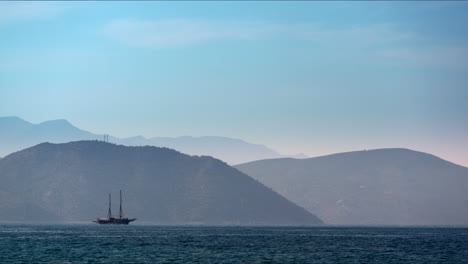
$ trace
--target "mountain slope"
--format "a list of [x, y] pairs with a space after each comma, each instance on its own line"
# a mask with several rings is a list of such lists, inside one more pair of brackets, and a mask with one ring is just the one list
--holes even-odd
[[190, 155], [208, 155], [223, 160], [230, 164], [237, 164], [249, 161], [270, 158], [279, 158], [284, 156], [265, 146], [257, 144], [248, 143], [242, 140], [230, 138], [214, 136], [193, 137], [189, 136], [175, 137], [160, 137], [146, 138], [139, 136], [141, 137], [123, 138], [124, 139], [112, 138], [118, 143], [131, 146], [146, 145], [159, 146], [174, 149]]
[[47, 142], [59, 143], [72, 141], [78, 138], [81, 140], [87, 140], [101, 138], [101, 137], [75, 127], [65, 120], [55, 120], [43, 122], [39, 124], [33, 124], [31, 123], [16, 117], [0, 117], [0, 156], [4, 156], [19, 150], [36, 145], [40, 143]]
[[[153, 147], [129, 147], [96, 141], [80, 141], [63, 144], [44, 143], [12, 154], [0, 160], [0, 220], [48, 220], [89, 221], [98, 216], [105, 216], [107, 211], [107, 193], [111, 192], [117, 196], [119, 188], [124, 190], [124, 208], [130, 217], [136, 217], [141, 220], [165, 224], [203, 223], [208, 224], [239, 224], [302, 225], [322, 223], [319, 219], [246, 175], [220, 161], [210, 157], [195, 157], [186, 155], [170, 149]], [[114, 196], [114, 213], [118, 205]]]
[[398, 225], [468, 225], [468, 168], [462, 167], [428, 154], [404, 149], [380, 149], [376, 150], [351, 152], [301, 160], [286, 159], [263, 160], [235, 166], [237, 168], [275, 190], [297, 204], [315, 213], [328, 224], [363, 225], [371, 224]]
[[[145, 138], [140, 136], [127, 138], [119, 138], [110, 136], [111, 142], [132, 146], [141, 146], [148, 145], [171, 148], [192, 155], [208, 155], [225, 161], [230, 164], [237, 164], [260, 159], [278, 158], [287, 157], [265, 146], [246, 142], [241, 140], [223, 137], [210, 136], [200, 137], [163, 137]], [[65, 120], [58, 120], [48, 121], [38, 124], [33, 124], [16, 117], [0, 117], [0, 156], [4, 156], [16, 151], [45, 142], [58, 143], [65, 143], [70, 141], [103, 139], [102, 135], [94, 134], [77, 128]]]

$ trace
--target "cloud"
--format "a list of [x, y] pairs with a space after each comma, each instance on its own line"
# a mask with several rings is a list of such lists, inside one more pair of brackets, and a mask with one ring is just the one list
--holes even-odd
[[135, 46], [143, 46], [161, 48], [190, 45], [216, 39], [227, 38], [231, 38], [250, 39], [259, 37], [276, 30], [271, 26], [260, 23], [253, 23], [211, 22], [180, 19], [156, 21], [143, 21], [131, 19], [115, 20], [105, 26], [104, 32], [112, 38], [124, 43]]
[[413, 33], [398, 30], [393, 24], [382, 24], [366, 26], [355, 26], [344, 29], [327, 29], [311, 24], [275, 24], [264, 22], [203, 21], [182, 19], [153, 21], [144, 21], [132, 19], [119, 19], [111, 22], [105, 26], [104, 31], [106, 35], [123, 43], [134, 46], [142, 46], [160, 48], [191, 45], [217, 39], [256, 39], [274, 36], [279, 36], [301, 40], [320, 45], [351, 45], [360, 46], [377, 45], [400, 42], [413, 38]]
[[345, 61], [354, 61], [358, 64], [421, 68], [468, 69], [468, 46], [437, 46], [429, 39], [407, 30], [396, 24], [351, 25], [345, 28], [327, 28], [314, 24], [277, 24], [265, 22], [213, 21], [178, 19], [154, 21], [148, 21], [132, 19], [119, 19], [111, 22], [105, 26], [104, 31], [106, 35], [126, 45], [161, 49], [193, 45], [219, 39], [255, 40], [273, 37], [279, 37], [283, 39], [294, 39], [311, 45], [310, 54], [319, 52], [320, 56]]
[[45, 19], [53, 17], [59, 13], [64, 9], [54, 3], [48, 2], [0, 2], [0, 23], [9, 23], [19, 21], [30, 20]]

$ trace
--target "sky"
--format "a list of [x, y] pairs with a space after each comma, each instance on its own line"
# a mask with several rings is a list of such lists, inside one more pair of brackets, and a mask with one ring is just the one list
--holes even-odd
[[284, 154], [304, 153], [311, 156], [366, 149], [401, 147], [430, 153], [468, 167], [468, 2], [400, 1], [263, 2], [227, 1], [185, 2], [49, 2], [0, 2], [0, 116], [17, 116], [34, 123], [55, 119], [66, 119], [81, 129], [123, 137], [141, 135], [146, 137], [165, 136], [226, 136], [266, 145]]

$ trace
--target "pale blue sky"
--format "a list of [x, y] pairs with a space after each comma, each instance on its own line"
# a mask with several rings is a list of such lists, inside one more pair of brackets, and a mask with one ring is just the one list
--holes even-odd
[[153, 136], [212, 135], [232, 137], [267, 145], [283, 153], [301, 152], [313, 156], [344, 151], [388, 147], [405, 147], [431, 153], [468, 167], [468, 18], [468, 2], [244, 2], [0, 2], [0, 116], [17, 116], [32, 122], [64, 118], [81, 128], [97, 133], [107, 133], [121, 137], [134, 135]]

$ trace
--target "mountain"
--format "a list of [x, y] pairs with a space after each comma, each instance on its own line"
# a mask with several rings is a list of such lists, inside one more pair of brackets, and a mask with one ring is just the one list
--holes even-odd
[[351, 152], [301, 160], [291, 159], [277, 159], [257, 161], [239, 165], [235, 167], [275, 190], [290, 200], [316, 214], [328, 224], [345, 225], [468, 225], [468, 168], [457, 165], [428, 154], [405, 149], [379, 149], [375, 150]]
[[237, 164], [261, 159], [285, 157], [287, 155], [282, 155], [271, 149], [263, 145], [248, 143], [243, 140], [223, 137], [213, 136], [193, 137], [189, 136], [175, 137], [154, 137], [148, 139], [141, 136], [137, 137], [118, 139], [114, 139], [118, 143], [131, 146], [146, 145], [159, 146], [174, 149], [190, 155], [208, 155], [223, 160], [230, 164]]
[[97, 141], [80, 141], [61, 144], [43, 143], [7, 156], [0, 160], [0, 220], [7, 221], [27, 220], [88, 221], [107, 214], [107, 194], [111, 191], [114, 195], [114, 212], [117, 212], [117, 194], [120, 189], [124, 189], [124, 209], [129, 217], [137, 217], [140, 221], [164, 224], [187, 224], [191, 223], [212, 224], [254, 224], [277, 225], [309, 225], [320, 224], [321, 220], [302, 208], [294, 204], [265, 186], [221, 161], [207, 156], [190, 156], [167, 148], [149, 147], [130, 147]]
[[[171, 148], [190, 155], [208, 155], [222, 160], [230, 164], [237, 164], [257, 160], [264, 159], [288, 157], [288, 155], [283, 155], [265, 146], [246, 142], [238, 139], [212, 136], [198, 137], [192, 137], [188, 136], [180, 137], [161, 137], [145, 138], [140, 136], [125, 138], [120, 138], [109, 136], [110, 140], [115, 143], [131, 146], [143, 146], [147, 145]], [[104, 135], [94, 134], [75, 127], [66, 120], [58, 120], [48, 121], [38, 124], [33, 124], [17, 117], [0, 117], [0, 156], [4, 156], [16, 151], [45, 142], [58, 143], [64, 143], [72, 141], [102, 139]], [[308, 157], [302, 154], [291, 156], [289, 157], [301, 158]]]
[[66, 142], [73, 141], [77, 138], [84, 140], [96, 139], [101, 137], [75, 127], [65, 120], [55, 120], [43, 122], [39, 124], [33, 124], [16, 117], [0, 117], [0, 156], [4, 156], [16, 151], [39, 144], [43, 142]]

